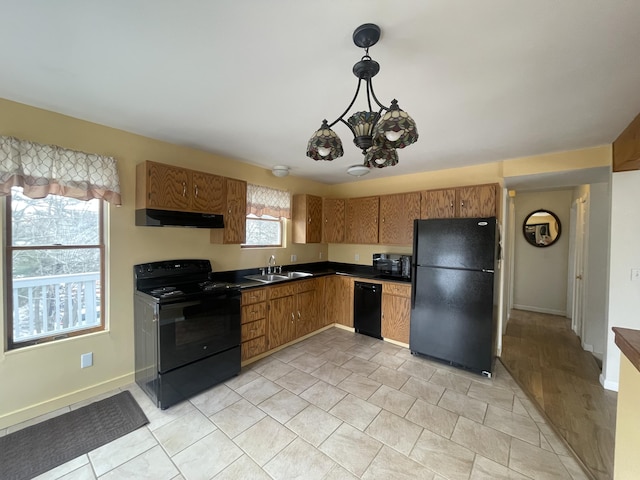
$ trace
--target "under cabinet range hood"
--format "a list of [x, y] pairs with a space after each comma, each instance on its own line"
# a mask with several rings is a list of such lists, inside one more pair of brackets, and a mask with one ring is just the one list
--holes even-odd
[[223, 214], [214, 214], [153, 209], [136, 209], [135, 222], [136, 226], [151, 226], [162, 227], [166, 226], [200, 228], [207, 228], [211, 229], [224, 228]]

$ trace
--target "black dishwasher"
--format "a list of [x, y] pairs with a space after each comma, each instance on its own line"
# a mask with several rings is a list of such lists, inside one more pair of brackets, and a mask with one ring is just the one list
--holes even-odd
[[356, 332], [380, 339], [381, 339], [381, 303], [382, 285], [355, 281], [354, 287], [354, 326]]

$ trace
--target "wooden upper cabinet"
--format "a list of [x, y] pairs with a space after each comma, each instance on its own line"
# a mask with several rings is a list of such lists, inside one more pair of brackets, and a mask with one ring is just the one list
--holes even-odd
[[413, 193], [397, 194], [380, 196], [379, 205], [379, 243], [387, 245], [411, 245], [413, 240], [413, 226], [414, 220], [420, 218], [421, 195], [418, 191]]
[[192, 180], [191, 184], [193, 196], [192, 197], [192, 206], [194, 211], [209, 213], [217, 213], [221, 214], [224, 212], [225, 200], [225, 182], [224, 177], [195, 171], [192, 174]]
[[136, 209], [145, 208], [188, 211], [190, 200], [189, 196], [191, 189], [189, 171], [183, 168], [147, 161], [136, 165], [136, 180], [137, 184], [136, 201]]
[[374, 244], [378, 242], [379, 197], [348, 198], [346, 205], [346, 243], [359, 244]]
[[485, 184], [447, 189], [431, 190], [422, 192], [421, 211], [421, 218], [425, 219], [438, 218], [463, 218], [486, 217], [497, 216], [497, 191], [496, 184]]
[[455, 217], [455, 208], [456, 202], [455, 193], [455, 189], [444, 189], [440, 190], [431, 190], [422, 192], [421, 207], [421, 219], [444, 218], [451, 218]]
[[136, 209], [145, 208], [222, 214], [224, 207], [224, 181], [223, 177], [150, 161], [146, 161], [137, 165]]
[[224, 178], [225, 190], [224, 225], [224, 229], [212, 229], [210, 232], [210, 241], [213, 243], [236, 244], [243, 244], [246, 240], [246, 207], [247, 185], [246, 181], [228, 178]]
[[293, 196], [292, 214], [293, 228], [293, 243], [320, 243], [322, 240], [322, 211], [323, 205], [322, 198], [317, 196], [304, 194], [297, 194]]
[[613, 172], [640, 170], [640, 115], [638, 115], [624, 130], [613, 143], [612, 147], [613, 165]]
[[326, 198], [323, 201], [323, 211], [322, 242], [325, 243], [344, 243], [345, 239], [345, 212], [346, 200], [344, 199]]
[[463, 218], [486, 217], [496, 216], [496, 187], [494, 183], [487, 185], [481, 185], [465, 187], [460, 187], [456, 189], [457, 212], [457, 216]]

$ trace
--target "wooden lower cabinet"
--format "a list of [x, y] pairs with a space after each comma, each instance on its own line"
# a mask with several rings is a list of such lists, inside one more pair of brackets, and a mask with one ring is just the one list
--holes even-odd
[[324, 278], [315, 278], [317, 279], [302, 280], [268, 288], [268, 317], [269, 321], [268, 334], [268, 348], [272, 349], [308, 334], [322, 327], [323, 314], [324, 284]]
[[296, 338], [306, 335], [322, 327], [322, 322], [324, 319], [323, 311], [324, 289], [324, 278], [317, 278], [319, 279], [305, 280], [298, 282], [298, 288], [296, 298]]
[[393, 340], [407, 344], [409, 343], [411, 303], [411, 286], [390, 282], [384, 282], [382, 292], [382, 309], [381, 332], [383, 338]]
[[324, 324], [327, 325], [334, 323], [338, 323], [345, 326], [353, 327], [353, 293], [354, 281], [352, 277], [337, 275], [325, 277], [325, 299], [324, 303], [325, 309], [325, 315]]
[[292, 292], [291, 294], [283, 297], [275, 298], [269, 300], [269, 317], [268, 344], [269, 350], [294, 340], [296, 330], [295, 317], [295, 296]]
[[267, 325], [267, 315], [266, 292], [265, 288], [253, 289], [242, 292], [241, 310], [241, 359], [244, 361], [263, 353], [267, 350], [267, 339], [266, 335]]

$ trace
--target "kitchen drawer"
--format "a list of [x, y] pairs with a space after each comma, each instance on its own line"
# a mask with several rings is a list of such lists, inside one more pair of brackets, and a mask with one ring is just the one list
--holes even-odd
[[262, 336], [248, 341], [241, 344], [241, 360], [247, 360], [266, 351], [266, 337]]
[[262, 319], [257, 321], [244, 324], [241, 327], [241, 341], [244, 342], [253, 339], [257, 337], [264, 336], [266, 332], [266, 319]]
[[287, 296], [290, 296], [295, 294], [297, 290], [297, 286], [295, 285], [299, 282], [288, 282], [287, 284], [279, 286], [272, 286], [268, 288], [269, 292], [268, 294], [270, 299], [279, 298]]
[[390, 294], [410, 298], [411, 294], [411, 285], [405, 285], [397, 283], [385, 282], [383, 285], [383, 291], [382, 289], [383, 294]]
[[315, 279], [308, 279], [306, 280], [298, 280], [296, 283], [296, 290], [298, 293], [313, 290], [317, 288], [317, 284]]
[[266, 289], [262, 288], [258, 289], [253, 289], [246, 291], [242, 291], [242, 305], [247, 305], [255, 303], [262, 302], [266, 300]]
[[242, 307], [242, 324], [244, 324], [258, 320], [266, 317], [266, 302], [262, 301], [264, 302], [254, 304], [246, 305]]

